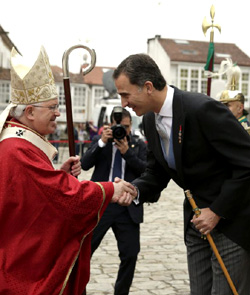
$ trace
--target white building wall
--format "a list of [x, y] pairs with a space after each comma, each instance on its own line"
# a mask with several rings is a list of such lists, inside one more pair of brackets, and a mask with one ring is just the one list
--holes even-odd
[[169, 80], [167, 80], [168, 84], [177, 86], [178, 84], [178, 64], [171, 64], [170, 70], [171, 72], [171, 81]]
[[162, 74], [169, 84], [171, 84], [170, 81], [172, 81], [172, 74], [170, 66], [170, 59], [163, 48], [160, 44], [157, 38], [153, 39], [148, 41], [148, 55], [152, 58], [154, 59], [160, 69]]
[[10, 51], [9, 49], [2, 40], [1, 36], [0, 38], [0, 67], [5, 68], [10, 68]]
[[[180, 82], [180, 68], [186, 68], [190, 71], [191, 69], [195, 69], [199, 70], [200, 76], [199, 87], [199, 91], [201, 91], [201, 74], [204, 69], [204, 64], [191, 63], [173, 62], [172, 63], [170, 59], [156, 37], [155, 39], [150, 39], [148, 42], [148, 54], [155, 60], [168, 84], [173, 85], [179, 88], [181, 87]], [[219, 93], [225, 89], [226, 85], [225, 80], [223, 80], [221, 76], [217, 79], [212, 79], [211, 90], [211, 97], [218, 99]], [[247, 82], [249, 86], [248, 91], [248, 95], [246, 95], [245, 108], [250, 110], [250, 67], [241, 67], [241, 73], [247, 73], [249, 78]], [[220, 65], [214, 65], [214, 72], [218, 72]], [[239, 87], [240, 92], [241, 90], [241, 83], [245, 81], [240, 80]], [[190, 87], [190, 79], [188, 85], [188, 91]]]

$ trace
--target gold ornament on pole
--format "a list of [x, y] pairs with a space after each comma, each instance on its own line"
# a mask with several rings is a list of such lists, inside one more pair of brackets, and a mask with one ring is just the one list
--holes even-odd
[[221, 26], [217, 24], [214, 24], [215, 9], [213, 5], [212, 5], [210, 10], [210, 14], [212, 23], [210, 25], [207, 21], [205, 16], [202, 24], [202, 29], [205, 36], [206, 36], [206, 33], [209, 28], [212, 28], [210, 34], [210, 42], [213, 42], [214, 40], [214, 28], [217, 28], [221, 34]]
[[[204, 68], [206, 71], [213, 72], [214, 60], [214, 28], [217, 28], [221, 33], [221, 28], [218, 24], [214, 24], [214, 20], [215, 10], [214, 6], [212, 4], [210, 11], [210, 15], [212, 20], [211, 24], [208, 23], [205, 16], [202, 25], [202, 29], [205, 36], [206, 36], [206, 34], [207, 30], [211, 28], [210, 36], [210, 40], [208, 52], [207, 60], [206, 64]], [[211, 77], [208, 78], [207, 87], [207, 95], [210, 96], [211, 88]]]

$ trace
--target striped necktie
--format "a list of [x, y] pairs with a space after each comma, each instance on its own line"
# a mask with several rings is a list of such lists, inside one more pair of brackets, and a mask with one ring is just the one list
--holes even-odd
[[175, 160], [173, 150], [172, 134], [172, 130], [171, 129], [170, 139], [169, 137], [166, 129], [162, 122], [163, 116], [159, 115], [160, 114], [155, 114], [155, 116], [156, 128], [160, 137], [161, 145], [165, 160], [167, 161], [169, 167], [173, 169], [176, 169], [175, 164]]
[[161, 115], [157, 114], [155, 116], [156, 128], [160, 137], [161, 140], [161, 144], [164, 156], [166, 160], [168, 151], [169, 149], [169, 137], [165, 128], [162, 122], [163, 117]]

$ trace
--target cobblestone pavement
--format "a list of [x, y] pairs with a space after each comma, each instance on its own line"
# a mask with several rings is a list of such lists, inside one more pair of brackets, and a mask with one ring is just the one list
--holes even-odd
[[[158, 295], [189, 295], [189, 283], [186, 258], [186, 250], [183, 239], [183, 213], [182, 206], [184, 197], [183, 192], [174, 182], [170, 182], [167, 188], [163, 191], [160, 199], [157, 203], [147, 204], [144, 205], [144, 223], [141, 224], [141, 250], [138, 257], [133, 283], [130, 290], [130, 295], [147, 295], [151, 294]], [[91, 261], [91, 277], [87, 287], [87, 295], [112, 295], [114, 285], [118, 270], [119, 260], [116, 242], [112, 231], [109, 229], [101, 244], [94, 254]], [[91, 171], [86, 172], [84, 170], [80, 178], [89, 179]]]
[[[158, 202], [144, 205], [144, 223], [141, 224], [141, 250], [138, 257], [133, 283], [130, 289], [130, 295], [189, 295], [189, 283], [186, 256], [186, 250], [183, 239], [183, 210], [182, 206], [184, 198], [184, 193], [172, 180], [163, 192]], [[87, 295], [112, 295], [115, 282], [118, 270], [119, 260], [116, 242], [112, 231], [109, 229], [101, 244], [94, 254], [91, 261], [91, 275], [90, 280], [87, 286]], [[83, 171], [78, 180], [87, 180], [91, 178], [92, 170], [87, 171]], [[54, 165], [59, 167], [60, 165]]]

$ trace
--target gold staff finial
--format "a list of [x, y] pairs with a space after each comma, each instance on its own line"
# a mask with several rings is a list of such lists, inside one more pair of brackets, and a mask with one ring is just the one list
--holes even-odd
[[209, 28], [211, 28], [210, 37], [210, 42], [213, 42], [214, 40], [214, 27], [218, 29], [221, 34], [221, 26], [217, 24], [214, 24], [214, 20], [215, 10], [213, 5], [212, 5], [210, 10], [210, 14], [212, 21], [212, 23], [210, 24], [207, 22], [206, 17], [204, 19], [202, 25], [202, 29], [205, 36], [206, 36], [206, 33]]

